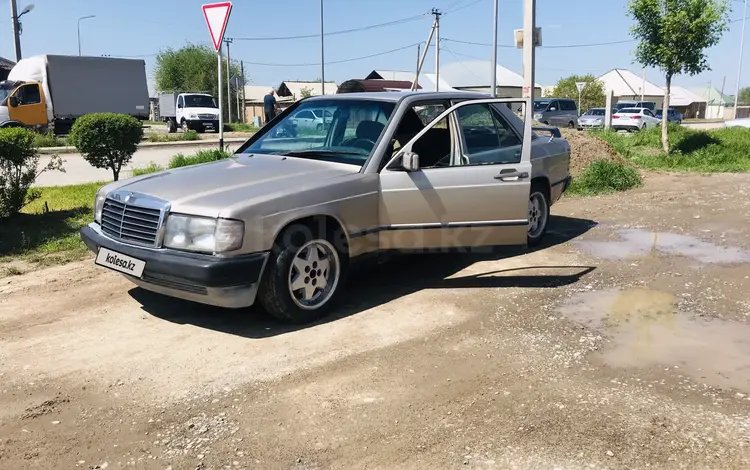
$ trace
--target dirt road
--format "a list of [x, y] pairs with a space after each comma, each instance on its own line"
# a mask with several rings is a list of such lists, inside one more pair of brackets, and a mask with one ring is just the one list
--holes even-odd
[[750, 299], [750, 220], [749, 175], [691, 176], [653, 175], [642, 189], [627, 194], [587, 199], [567, 199], [558, 204], [547, 247], [519, 256], [476, 255], [407, 257], [396, 260], [352, 281], [338, 315], [312, 327], [296, 328], [278, 325], [255, 311], [230, 312], [166, 299], [136, 289], [117, 275], [95, 268], [90, 261], [0, 280], [0, 468], [296, 469], [407, 468], [748, 468], [750, 464]]

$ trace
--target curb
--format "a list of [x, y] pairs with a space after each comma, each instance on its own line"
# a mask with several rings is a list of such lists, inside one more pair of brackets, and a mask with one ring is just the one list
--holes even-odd
[[[207, 140], [186, 141], [164, 142], [146, 142], [138, 145], [138, 149], [168, 147], [192, 147], [218, 145], [219, 139], [205, 139]], [[67, 146], [63, 147], [50, 147], [38, 148], [39, 154], [78, 153], [77, 149], [73, 146]], [[224, 143], [244, 143], [248, 138], [233, 137], [224, 139]]]

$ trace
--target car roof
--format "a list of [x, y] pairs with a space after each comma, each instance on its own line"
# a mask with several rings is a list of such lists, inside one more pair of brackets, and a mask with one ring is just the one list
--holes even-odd
[[327, 95], [319, 95], [307, 98], [310, 102], [329, 100], [355, 100], [353, 99], [393, 102], [398, 102], [405, 99], [412, 101], [417, 99], [422, 100], [457, 99], [487, 99], [492, 97], [490, 95], [476, 92], [435, 92], [413, 91], [404, 91], [402, 92], [368, 92], [346, 93]]

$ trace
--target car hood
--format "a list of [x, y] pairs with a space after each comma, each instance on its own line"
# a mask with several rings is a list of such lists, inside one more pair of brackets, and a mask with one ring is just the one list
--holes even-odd
[[186, 113], [205, 114], [210, 114], [219, 116], [218, 115], [219, 111], [217, 108], [197, 107], [186, 107], [185, 110]]
[[579, 118], [579, 121], [592, 121], [603, 120], [604, 118], [604, 116], [598, 116], [588, 115], [584, 115]]
[[239, 154], [226, 160], [165, 171], [123, 181], [117, 188], [158, 198], [170, 202], [172, 212], [215, 217], [227, 216], [225, 211], [238, 206], [250, 206], [266, 200], [326, 184], [333, 179], [359, 173], [359, 166], [275, 155]]

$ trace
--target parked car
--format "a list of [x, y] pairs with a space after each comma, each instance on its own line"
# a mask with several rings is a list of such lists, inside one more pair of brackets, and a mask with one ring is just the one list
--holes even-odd
[[627, 130], [627, 132], [644, 130], [650, 127], [656, 127], [661, 123], [660, 119], [656, 118], [650, 110], [645, 108], [623, 108], [612, 116], [612, 128], [616, 130]]
[[626, 108], [644, 108], [648, 109], [653, 113], [656, 108], [656, 103], [649, 101], [621, 101], [615, 104], [615, 112], [621, 109]]
[[739, 119], [729, 120], [724, 122], [724, 127], [739, 127], [750, 128], [750, 118], [737, 118]]
[[[259, 301], [271, 315], [289, 322], [309, 322], [324, 315], [342, 289], [351, 263], [382, 252], [529, 245], [538, 245], [546, 232], [551, 207], [569, 186], [570, 146], [555, 127], [536, 128], [524, 141], [523, 123], [505, 104], [513, 99], [488, 99], [486, 95], [463, 92], [382, 92], [317, 96], [297, 102], [248, 140], [231, 159], [146, 175], [105, 185], [96, 193], [94, 221], [80, 231], [84, 242], [96, 255], [96, 264], [115, 270], [142, 288], [170, 296], [223, 307], [242, 308]], [[300, 111], [324, 108], [332, 110], [331, 126], [300, 137], [276, 137], [276, 131]], [[439, 117], [425, 126], [414, 108], [431, 105], [442, 110]]]
[[302, 109], [290, 117], [290, 122], [299, 130], [312, 130], [321, 129], [326, 125], [331, 122], [333, 116], [329, 110], [317, 109]]
[[[674, 109], [670, 108], [667, 114], [667, 118], [668, 122], [673, 122], [678, 124], [682, 124], [683, 116], [680, 112]], [[659, 120], [663, 120], [663, 109], [658, 109], [654, 114]]]
[[534, 101], [534, 119], [539, 122], [546, 125], [553, 125], [559, 127], [578, 128], [578, 112], [576, 103], [573, 99], [553, 98], [543, 98]]
[[578, 129], [604, 128], [604, 121], [606, 113], [606, 108], [591, 108], [582, 115], [578, 120]]

